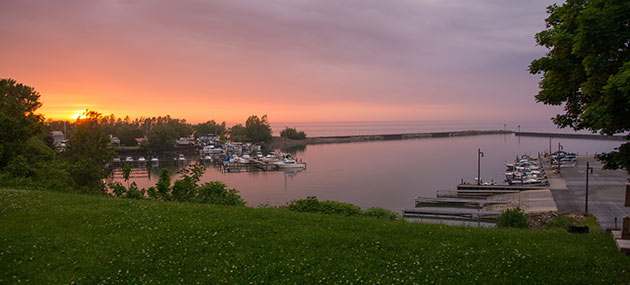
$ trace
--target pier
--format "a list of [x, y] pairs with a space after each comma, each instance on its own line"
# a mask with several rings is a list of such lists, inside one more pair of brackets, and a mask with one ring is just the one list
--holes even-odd
[[513, 132], [517, 136], [523, 136], [540, 137], [563, 138], [585, 139], [602, 140], [614, 140], [621, 141], [625, 140], [625, 136], [621, 136], [617, 135], [613, 136], [609, 136], [594, 134], [579, 134], [557, 133], [533, 132]]
[[448, 208], [452, 207], [457, 208], [465, 208], [482, 209], [485, 205], [496, 204], [507, 204], [509, 200], [494, 200], [472, 199], [448, 198], [436, 198], [416, 197], [415, 204], [416, 208], [425, 207], [441, 207]]
[[423, 218], [432, 219], [455, 220], [485, 221], [494, 221], [500, 216], [501, 212], [493, 212], [471, 211], [437, 211], [433, 210], [411, 209], [403, 209], [403, 217], [410, 218]]

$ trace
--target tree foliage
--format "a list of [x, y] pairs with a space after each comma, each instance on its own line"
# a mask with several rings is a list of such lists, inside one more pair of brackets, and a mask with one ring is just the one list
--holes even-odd
[[246, 136], [249, 141], [254, 142], [267, 142], [271, 141], [272, 137], [272, 133], [270, 125], [267, 119], [267, 115], [263, 115], [260, 119], [257, 115], [251, 115], [246, 121], [245, 126]]
[[304, 131], [300, 131], [298, 132], [295, 128], [291, 128], [287, 127], [285, 129], [280, 132], [280, 136], [283, 137], [296, 140], [305, 139], [307, 135], [306, 134]]
[[116, 129], [115, 134], [119, 138], [122, 145], [133, 146], [137, 145], [136, 138], [142, 138], [144, 135], [143, 130], [135, 126], [128, 124], [124, 124]]
[[[630, 2], [617, 0], [568, 0], [562, 5], [553, 5], [548, 7], [547, 29], [535, 35], [538, 44], [548, 49], [547, 55], [532, 62], [529, 68], [532, 74], [542, 74], [542, 79], [539, 84], [541, 89], [536, 97], [537, 101], [552, 105], [563, 105], [565, 112], [556, 116], [553, 120], [555, 124], [561, 127], [570, 127], [576, 130], [586, 129], [608, 135], [630, 131], [630, 75]], [[630, 172], [630, 147], [627, 142], [615, 152], [599, 156], [608, 168], [622, 167]]]
[[529, 226], [528, 216], [519, 208], [508, 209], [502, 213], [499, 217], [497, 221], [497, 227], [502, 228], [528, 228]]
[[24, 153], [24, 142], [41, 131], [43, 118], [41, 115], [35, 113], [37, 109], [41, 107], [41, 103], [39, 102], [40, 94], [31, 87], [18, 83], [12, 79], [0, 79], [0, 169], [4, 168], [17, 155]]
[[109, 137], [100, 126], [101, 114], [95, 111], [86, 110], [76, 121], [76, 128], [69, 140], [67, 149], [63, 152], [63, 156], [71, 165], [70, 172], [77, 185], [87, 190], [103, 189], [101, 180], [107, 176], [105, 169], [106, 164], [110, 162], [114, 155], [114, 152], [108, 148], [109, 142]]
[[154, 126], [151, 130], [148, 135], [148, 141], [150, 149], [160, 150], [164, 150], [172, 148], [175, 146], [175, 142], [179, 137], [178, 133], [172, 126], [164, 124], [165, 125], [160, 125]]
[[232, 126], [229, 131], [231, 141], [241, 142], [245, 141], [247, 139], [246, 135], [246, 131], [245, 127], [241, 124], [237, 124], [233, 126]]
[[193, 127], [196, 137], [197, 137], [202, 134], [212, 134], [220, 136], [225, 134], [227, 129], [226, 130], [226, 126], [225, 122], [220, 123], [222, 124], [218, 124], [213, 120], [205, 122], [193, 126]]

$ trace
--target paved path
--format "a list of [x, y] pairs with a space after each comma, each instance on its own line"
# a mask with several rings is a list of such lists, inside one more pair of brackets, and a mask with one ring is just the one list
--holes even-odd
[[537, 213], [553, 211], [557, 211], [551, 192], [547, 188], [542, 190], [531, 190], [521, 191], [516, 193], [496, 195], [491, 198], [494, 200], [508, 200], [508, 204], [497, 204], [489, 205], [483, 208], [484, 211], [504, 211], [509, 208], [513, 208], [518, 207], [526, 213]]
[[[602, 229], [615, 228], [615, 217], [619, 218], [616, 226], [621, 227], [621, 221], [623, 216], [630, 216], [630, 207], [627, 208], [623, 205], [625, 197], [625, 186], [627, 182], [628, 176], [625, 171], [617, 170], [603, 170], [601, 163], [592, 157], [579, 157], [575, 167], [565, 167], [561, 168], [559, 177], [550, 176], [550, 188], [557, 207], [558, 211], [563, 212], [583, 212], [585, 209], [585, 196], [586, 162], [588, 161], [593, 169], [593, 173], [589, 175], [589, 197], [588, 212], [596, 217]], [[547, 170], [548, 174], [552, 174], [550, 170]]]

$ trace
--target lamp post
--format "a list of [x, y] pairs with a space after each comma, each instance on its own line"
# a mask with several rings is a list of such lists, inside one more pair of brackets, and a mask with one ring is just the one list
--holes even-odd
[[484, 156], [484, 154], [479, 148], [478, 151], [478, 172], [477, 181], [477, 185], [480, 185], [481, 178], [480, 177], [480, 158]]
[[593, 172], [593, 168], [589, 166], [589, 162], [587, 160], [586, 169], [586, 175], [585, 194], [585, 209], [584, 214], [586, 215], [588, 212], [588, 193], [589, 175], [589, 170], [591, 174]]

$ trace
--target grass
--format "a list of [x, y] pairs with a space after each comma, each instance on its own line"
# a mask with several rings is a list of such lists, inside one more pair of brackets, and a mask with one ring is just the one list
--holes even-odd
[[0, 283], [156, 283], [320, 283], [535, 283], [560, 284], [622, 283], [630, 281], [630, 257], [620, 254], [609, 236], [595, 232], [579, 235], [557, 230], [545, 231], [456, 227], [369, 218], [293, 212], [280, 209], [259, 209], [186, 203], [173, 203], [40, 191], [14, 190], [0, 190]]

